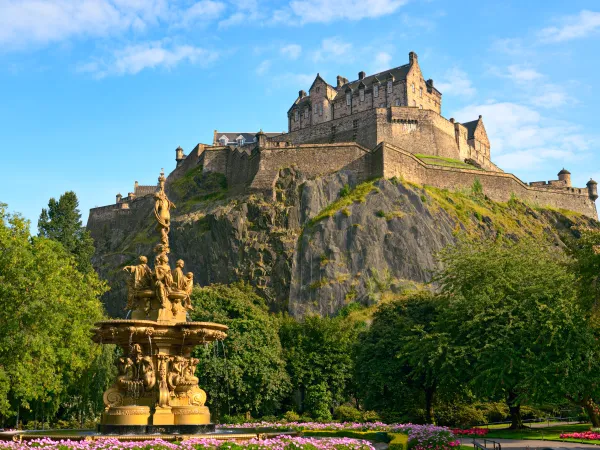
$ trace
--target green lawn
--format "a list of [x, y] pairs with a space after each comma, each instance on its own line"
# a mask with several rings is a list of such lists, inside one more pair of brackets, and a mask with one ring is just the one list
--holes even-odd
[[514, 439], [537, 440], [562, 441], [594, 444], [600, 444], [600, 441], [594, 440], [566, 439], [560, 439], [560, 433], [577, 432], [582, 432], [590, 429], [590, 424], [558, 424], [536, 428], [530, 428], [522, 430], [509, 430], [506, 425], [500, 425], [504, 428], [497, 428], [490, 425], [490, 432], [484, 437], [487, 439]]
[[415, 158], [416, 157], [425, 163], [428, 164], [446, 167], [453, 167], [465, 169], [476, 170], [483, 170], [457, 159], [421, 154], [414, 154]]

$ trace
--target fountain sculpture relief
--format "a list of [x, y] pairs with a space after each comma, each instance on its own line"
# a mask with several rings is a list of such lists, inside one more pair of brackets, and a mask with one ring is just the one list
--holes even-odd
[[215, 323], [187, 321], [187, 312], [193, 309], [190, 297], [193, 285], [193, 273], [184, 273], [185, 262], [179, 259], [172, 271], [169, 261], [170, 210], [176, 206], [166, 196], [164, 172], [159, 178], [159, 190], [154, 196], [155, 203], [154, 212], [161, 241], [155, 246], [154, 269], [149, 266], [147, 256], [140, 256], [138, 264], [125, 267], [128, 291], [126, 308], [131, 311], [131, 320], [110, 320], [97, 323], [94, 332], [94, 341], [103, 344], [116, 344], [122, 349], [123, 355], [118, 362], [118, 376], [113, 384], [103, 395], [105, 407], [100, 428], [100, 432], [117, 434], [154, 432], [169, 433], [192, 433], [215, 430], [211, 424], [209, 409], [205, 406], [206, 394], [198, 385], [199, 379], [194, 375], [200, 360], [191, 356], [195, 346], [225, 339], [227, 326]]

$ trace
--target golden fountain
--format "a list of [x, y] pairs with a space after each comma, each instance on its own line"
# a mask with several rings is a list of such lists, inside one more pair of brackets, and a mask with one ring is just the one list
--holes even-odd
[[138, 265], [124, 267], [128, 275], [127, 310], [131, 310], [131, 320], [107, 320], [95, 324], [93, 341], [102, 344], [117, 344], [125, 355], [118, 360], [119, 373], [113, 384], [103, 395], [105, 407], [99, 429], [104, 434], [159, 433], [193, 434], [215, 430], [210, 418], [209, 409], [205, 406], [206, 394], [199, 386], [195, 371], [199, 361], [192, 356], [192, 350], [198, 345], [225, 339], [227, 326], [220, 324], [204, 322], [187, 322], [187, 313], [192, 307], [190, 296], [193, 285], [193, 273], [183, 273], [184, 261], [178, 260], [173, 271], [169, 264], [169, 253], [170, 209], [176, 207], [168, 198], [164, 190], [165, 180], [163, 171], [159, 178], [159, 190], [154, 196], [155, 201], [154, 212], [161, 238], [155, 249], [154, 271], [149, 267], [147, 256], [140, 256]]

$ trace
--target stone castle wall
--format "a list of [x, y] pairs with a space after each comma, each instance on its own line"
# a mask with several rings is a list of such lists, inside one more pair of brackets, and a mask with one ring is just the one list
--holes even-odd
[[271, 142], [289, 142], [293, 144], [357, 142], [361, 146], [372, 149], [381, 142], [387, 142], [416, 154], [424, 154], [455, 159], [463, 161], [468, 158], [476, 161], [486, 170], [499, 171], [501, 170], [491, 162], [487, 153], [478, 151], [467, 143], [467, 131], [463, 126], [446, 119], [435, 111], [416, 107], [401, 107], [377, 108], [368, 110], [270, 138]]
[[513, 194], [520, 199], [541, 206], [564, 209], [574, 211], [596, 219], [597, 215], [595, 202], [590, 199], [587, 189], [579, 188], [552, 189], [529, 186], [512, 174], [474, 170], [449, 168], [425, 164], [410, 153], [386, 143], [374, 150], [374, 158], [381, 160], [380, 166], [383, 170], [380, 176], [387, 178], [397, 176], [414, 183], [452, 190], [471, 187], [477, 178], [483, 186], [483, 192], [494, 201], [505, 202], [509, 200]]

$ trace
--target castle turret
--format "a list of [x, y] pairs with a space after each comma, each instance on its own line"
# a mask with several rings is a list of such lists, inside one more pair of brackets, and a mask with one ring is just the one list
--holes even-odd
[[179, 145], [176, 150], [176, 163], [178, 167], [185, 158], [184, 152], [182, 148]]
[[265, 148], [267, 143], [267, 137], [265, 133], [261, 129], [256, 135], [256, 139], [259, 148]]
[[409, 53], [409, 64], [412, 65], [417, 62], [418, 62], [418, 57], [416, 53], [412, 51], [410, 52]]
[[122, 196], [119, 192], [117, 195], [116, 193], [116, 203], [118, 204], [122, 202]]
[[564, 182], [565, 186], [569, 187], [573, 186], [571, 184], [571, 173], [565, 169], [563, 168], [558, 174], [558, 180]]
[[594, 201], [598, 198], [597, 186], [597, 182], [596, 182], [592, 179], [590, 179], [586, 185], [588, 189], [589, 197], [591, 199]]

